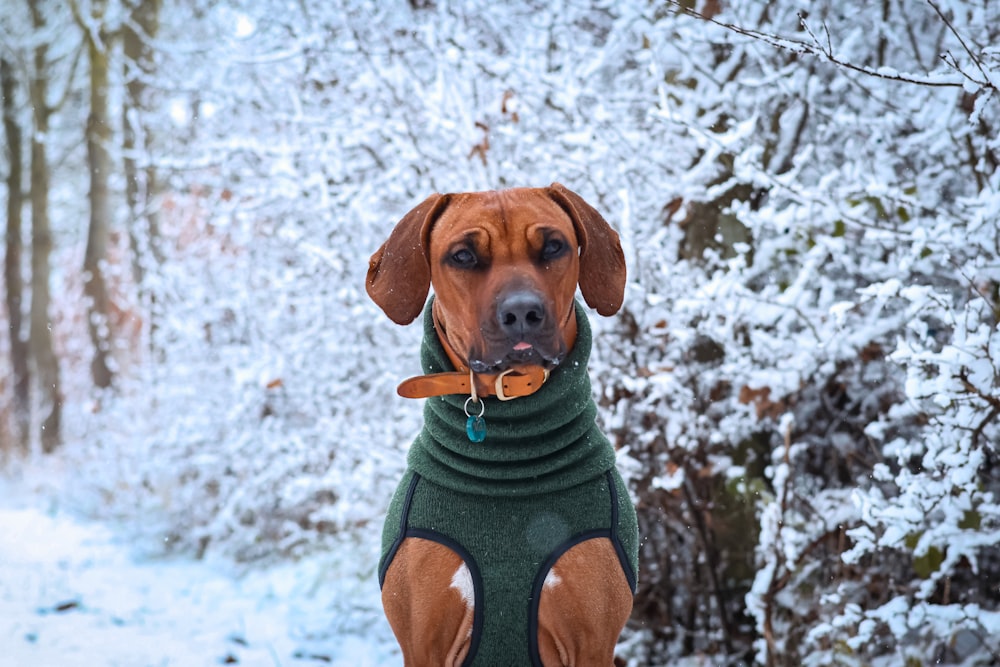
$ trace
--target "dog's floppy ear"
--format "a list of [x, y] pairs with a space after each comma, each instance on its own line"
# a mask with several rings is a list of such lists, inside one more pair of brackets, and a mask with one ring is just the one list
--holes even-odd
[[386, 241], [371, 257], [366, 282], [366, 290], [374, 302], [381, 307], [388, 317], [397, 324], [409, 324], [420, 314], [426, 300], [430, 285], [429, 240], [431, 226], [447, 205], [447, 195], [434, 194], [406, 214], [397, 224]]
[[579, 284], [586, 303], [596, 309], [601, 315], [608, 316], [617, 312], [622, 305], [626, 280], [626, 269], [624, 256], [618, 235], [598, 212], [581, 197], [558, 183], [553, 183], [548, 189], [550, 196], [572, 219], [580, 248], [580, 269]]

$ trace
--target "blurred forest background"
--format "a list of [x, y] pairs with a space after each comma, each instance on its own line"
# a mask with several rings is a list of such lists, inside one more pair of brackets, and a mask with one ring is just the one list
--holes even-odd
[[381, 517], [419, 424], [420, 404], [395, 397], [395, 382], [417, 371], [418, 327], [396, 328], [367, 299], [362, 287], [368, 258], [402, 214], [430, 193], [563, 183], [589, 200], [621, 233], [630, 268], [625, 307], [614, 319], [598, 318], [593, 371], [603, 423], [615, 442], [638, 508], [642, 538], [639, 594], [620, 653], [632, 665], [669, 664], [682, 656], [720, 665], [1000, 665], [1000, 3], [989, 0], [703, 0], [659, 1], [307, 0], [2, 0], [0, 28], [4, 150], [0, 165], [5, 224], [0, 341], [0, 450], [8, 468], [56, 459], [73, 472], [74, 485], [52, 491], [93, 517], [123, 522], [149, 552], [214, 553], [249, 565], [339, 548], [373, 587]]

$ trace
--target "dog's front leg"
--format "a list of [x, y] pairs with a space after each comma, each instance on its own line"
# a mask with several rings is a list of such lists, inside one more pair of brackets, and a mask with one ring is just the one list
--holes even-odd
[[383, 606], [391, 627], [401, 647], [406, 667], [458, 667], [466, 658], [470, 649], [474, 616], [474, 599], [472, 578], [462, 558], [449, 548], [434, 541], [410, 537], [403, 541], [386, 573], [382, 591]]
[[576, 545], [558, 559], [545, 580], [539, 603], [539, 655], [545, 667], [612, 667], [614, 660], [614, 650], [619, 636], [631, 612], [633, 597], [612, 543], [605, 538], [594, 538]]

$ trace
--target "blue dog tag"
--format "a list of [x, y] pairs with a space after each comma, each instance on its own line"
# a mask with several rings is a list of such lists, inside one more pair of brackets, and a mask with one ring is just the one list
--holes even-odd
[[484, 442], [486, 435], [486, 420], [481, 416], [470, 416], [467, 418], [466, 429], [467, 435], [470, 441], [474, 443]]

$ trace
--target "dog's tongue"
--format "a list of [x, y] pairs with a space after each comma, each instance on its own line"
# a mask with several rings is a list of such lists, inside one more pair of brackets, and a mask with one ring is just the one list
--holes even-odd
[[522, 341], [513, 346], [513, 350], [517, 351], [521, 351], [528, 350], [532, 349], [532, 345], [524, 341]]

